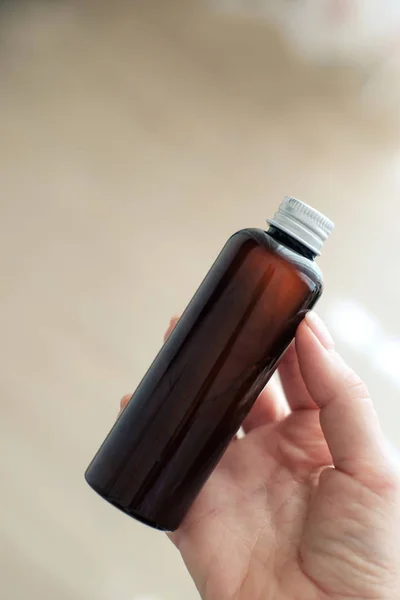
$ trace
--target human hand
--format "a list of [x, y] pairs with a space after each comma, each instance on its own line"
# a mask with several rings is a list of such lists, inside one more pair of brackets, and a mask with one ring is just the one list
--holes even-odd
[[[273, 379], [262, 393], [244, 423], [245, 436], [232, 442], [190, 510], [180, 528], [170, 536], [180, 552], [204, 600], [400, 600], [400, 477], [389, 456], [385, 441], [365, 385], [334, 350], [333, 342], [322, 321], [310, 312], [298, 329], [295, 343], [288, 350], [278, 368], [286, 400]], [[166, 335], [170, 333], [176, 323], [174, 319]], [[128, 395], [121, 402], [122, 409], [128, 401]]]

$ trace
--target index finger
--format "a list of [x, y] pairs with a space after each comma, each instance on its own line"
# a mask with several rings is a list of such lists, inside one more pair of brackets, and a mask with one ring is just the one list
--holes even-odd
[[318, 317], [309, 313], [298, 329], [296, 341], [300, 369], [306, 386], [313, 399], [320, 409], [320, 422], [336, 468], [344, 472], [373, 488], [382, 484], [390, 483], [391, 477], [390, 463], [387, 459], [387, 448], [385, 439], [381, 430], [376, 412], [370, 399], [366, 385], [362, 381], [344, 362], [327, 342], [326, 328]]

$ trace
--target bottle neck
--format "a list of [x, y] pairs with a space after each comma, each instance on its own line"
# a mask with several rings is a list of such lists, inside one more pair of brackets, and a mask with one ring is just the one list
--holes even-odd
[[318, 255], [306, 246], [287, 233], [276, 227], [271, 225], [267, 232], [269, 236], [279, 243], [289, 248], [304, 257], [310, 260], [314, 260], [316, 257]]

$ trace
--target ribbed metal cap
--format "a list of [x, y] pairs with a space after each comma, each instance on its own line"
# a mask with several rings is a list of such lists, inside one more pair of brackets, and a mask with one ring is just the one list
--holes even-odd
[[333, 222], [322, 214], [308, 205], [293, 197], [286, 197], [273, 218], [266, 221], [271, 225], [280, 229], [287, 233], [302, 243], [314, 252], [319, 255], [323, 245], [333, 230], [334, 226]]

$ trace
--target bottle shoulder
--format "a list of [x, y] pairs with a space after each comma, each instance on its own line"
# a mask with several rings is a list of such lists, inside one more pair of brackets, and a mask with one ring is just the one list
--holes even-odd
[[246, 228], [236, 232], [232, 237], [236, 239], [239, 243], [244, 243], [247, 241], [252, 241], [263, 247], [268, 251], [280, 257], [284, 260], [290, 263], [302, 274], [311, 280], [316, 285], [322, 288], [323, 284], [323, 275], [318, 265], [312, 260], [296, 252], [290, 248], [272, 238], [265, 230], [254, 228]]

